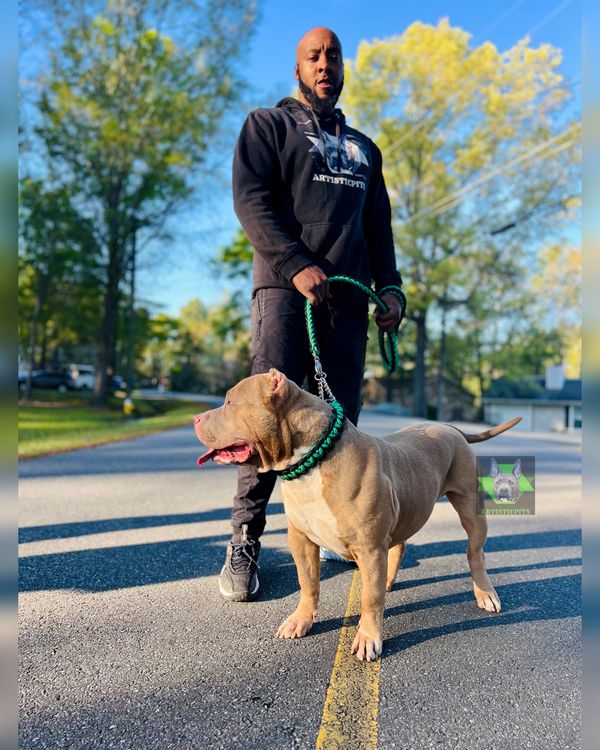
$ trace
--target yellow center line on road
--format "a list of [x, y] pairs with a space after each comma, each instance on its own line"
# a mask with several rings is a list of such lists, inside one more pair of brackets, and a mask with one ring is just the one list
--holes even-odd
[[374, 662], [361, 662], [349, 652], [356, 633], [357, 617], [360, 613], [360, 600], [361, 584], [360, 573], [356, 569], [352, 580], [345, 615], [343, 621], [333, 668], [325, 700], [321, 723], [316, 743], [315, 750], [377, 750], [378, 743], [379, 677], [381, 666], [381, 658]]

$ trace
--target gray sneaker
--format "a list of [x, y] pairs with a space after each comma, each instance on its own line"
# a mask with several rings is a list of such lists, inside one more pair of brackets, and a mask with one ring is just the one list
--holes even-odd
[[253, 601], [258, 596], [259, 588], [259, 582], [257, 573], [258, 567], [258, 559], [261, 546], [259, 540], [246, 539], [244, 543], [238, 544], [229, 543], [227, 549], [226, 560], [219, 577], [219, 590], [224, 599], [231, 601], [242, 602]]

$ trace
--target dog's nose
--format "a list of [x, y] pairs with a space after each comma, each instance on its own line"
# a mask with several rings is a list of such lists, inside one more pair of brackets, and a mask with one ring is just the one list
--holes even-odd
[[203, 416], [202, 414], [198, 414], [194, 416], [194, 424], [197, 424], [202, 420]]

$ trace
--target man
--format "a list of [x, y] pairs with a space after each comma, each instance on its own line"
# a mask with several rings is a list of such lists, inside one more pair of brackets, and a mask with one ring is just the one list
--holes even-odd
[[[254, 110], [246, 119], [237, 142], [233, 165], [234, 208], [255, 251], [253, 267], [252, 344], [252, 374], [264, 373], [274, 366], [300, 385], [307, 376], [309, 386], [314, 393], [314, 367], [309, 348], [304, 317], [305, 298], [315, 306], [315, 320], [322, 364], [332, 391], [353, 423], [358, 421], [368, 325], [368, 302], [365, 293], [347, 284], [329, 284], [327, 277], [342, 273], [369, 285], [373, 279], [378, 289], [402, 283], [396, 269], [389, 200], [382, 175], [381, 154], [376, 145], [362, 133], [347, 126], [342, 112], [334, 107], [343, 88], [343, 64], [341, 44], [334, 32], [318, 26], [305, 34], [297, 45], [295, 75], [299, 89], [298, 99], [284, 98], [275, 108]], [[267, 505], [277, 477], [272, 472], [258, 474], [253, 466], [240, 466], [232, 516], [233, 535], [219, 581], [220, 593], [230, 601], [250, 601], [258, 595], [257, 564]], [[375, 316], [378, 326], [387, 332], [399, 324], [401, 304], [394, 295], [384, 295], [390, 311]]]

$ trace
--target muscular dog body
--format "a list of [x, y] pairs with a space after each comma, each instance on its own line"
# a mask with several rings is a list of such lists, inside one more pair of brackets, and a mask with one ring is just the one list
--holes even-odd
[[[361, 616], [352, 650], [360, 660], [374, 660], [382, 653], [384, 592], [391, 589], [407, 542], [429, 519], [437, 499], [445, 494], [456, 510], [469, 539], [467, 553], [477, 605], [490, 612], [500, 611], [500, 602], [486, 572], [483, 548], [487, 531], [486, 516], [477, 514], [475, 496], [476, 457], [468, 444], [496, 436], [521, 420], [517, 419], [479, 435], [466, 435], [451, 426], [433, 423], [415, 424], [382, 439], [366, 436], [346, 420], [341, 437], [323, 461], [301, 477], [283, 483], [282, 494], [288, 522], [290, 548], [296, 565], [301, 589], [299, 607], [281, 624], [276, 634], [283, 639], [305, 636], [315, 620], [319, 595], [319, 545], [357, 562], [362, 577]], [[210, 450], [200, 461], [211, 459], [219, 463], [255, 463], [260, 471], [287, 469], [314, 445], [327, 429], [332, 408], [295, 385], [275, 369], [266, 374], [245, 379], [228, 392], [224, 406], [195, 417], [196, 435]]]

